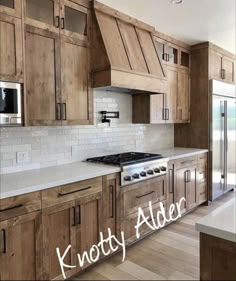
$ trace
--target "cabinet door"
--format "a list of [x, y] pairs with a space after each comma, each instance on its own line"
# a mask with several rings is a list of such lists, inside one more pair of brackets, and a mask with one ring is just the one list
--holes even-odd
[[164, 55], [166, 58], [167, 63], [173, 65], [178, 65], [179, 63], [179, 51], [178, 47], [174, 45], [169, 43], [170, 44], [166, 44], [165, 50], [165, 54]]
[[[43, 268], [43, 276], [44, 280], [51, 280], [57, 278], [63, 278], [56, 250], [58, 247], [62, 256], [66, 250], [69, 245], [72, 245], [71, 249], [65, 257], [64, 262], [69, 265], [76, 265], [76, 251], [75, 247], [76, 243], [76, 214], [75, 201], [69, 202], [54, 206], [43, 210], [42, 213], [43, 240], [44, 249]], [[76, 268], [71, 270], [67, 270], [66, 274], [67, 278], [76, 273]]]
[[[100, 193], [94, 194], [90, 196], [77, 200], [76, 205], [77, 210], [78, 208], [78, 217], [76, 231], [76, 247], [77, 251], [76, 252], [82, 256], [85, 251], [89, 253], [92, 246], [98, 244], [100, 231], [102, 231], [100, 224], [99, 218], [101, 210], [101, 199], [102, 195], [101, 191]], [[90, 265], [86, 260], [83, 266], [78, 265], [77, 271], [84, 269]]]
[[187, 175], [186, 174], [187, 178], [187, 209], [190, 210], [197, 206], [197, 194], [196, 189], [197, 185], [196, 180], [196, 167], [191, 167], [190, 169], [186, 171]]
[[[187, 200], [187, 192], [186, 173], [186, 168], [182, 168], [184, 169], [179, 169], [175, 170], [175, 177], [174, 196], [174, 202], [176, 203], [180, 202], [181, 199], [184, 198]], [[181, 213], [184, 214], [187, 210], [187, 204], [186, 202], [182, 202], [181, 207]]]
[[109, 227], [111, 230], [112, 234], [116, 235], [116, 218], [117, 212], [116, 208], [117, 196], [117, 190], [118, 186], [119, 176], [118, 174], [113, 174], [115, 175], [110, 175], [103, 177], [103, 184], [102, 211], [102, 216], [101, 216], [103, 221], [102, 224], [103, 225], [102, 229], [104, 234], [106, 234]]
[[155, 45], [159, 58], [159, 59], [163, 61], [163, 63], [166, 63], [165, 48], [166, 48], [165, 43], [165, 41], [159, 38], [155, 37], [154, 36], [154, 41]]
[[210, 63], [211, 73], [211, 77], [214, 79], [222, 80], [222, 55], [219, 53], [215, 51], [211, 50], [210, 59], [211, 57]]
[[89, 29], [88, 25], [89, 21], [89, 15], [88, 10], [85, 6], [79, 5], [80, 1], [61, 0], [61, 34], [64, 35], [75, 38], [76, 39], [87, 40], [88, 36]]
[[61, 40], [61, 76], [62, 110], [62, 116], [63, 124], [74, 125], [85, 125], [90, 123], [90, 120], [92, 123], [92, 91], [89, 85], [89, 49], [86, 47], [81, 45], [74, 39], [63, 36]]
[[29, 125], [61, 125], [61, 117], [60, 110], [61, 112], [60, 99], [60, 46], [59, 35], [54, 33], [26, 25], [26, 39], [25, 43], [26, 55], [26, 88], [28, 117], [27, 117]]
[[23, 53], [22, 32], [22, 23], [20, 19], [9, 16], [0, 13], [0, 80], [6, 81], [17, 82], [23, 82]]
[[174, 123], [176, 119], [176, 104], [178, 92], [178, 70], [175, 68], [168, 67], [167, 70], [167, 78], [168, 84], [167, 82], [168, 87], [166, 96], [165, 97], [166, 118], [168, 123]]
[[41, 216], [40, 212], [35, 212], [33, 213], [14, 218], [6, 221], [0, 222], [0, 243], [1, 247], [0, 260], [0, 274], [1, 280], [42, 280], [41, 272], [42, 268], [41, 263], [42, 256], [41, 255], [42, 246], [41, 241]]
[[21, 7], [22, 3], [21, 0], [0, 0], [0, 13], [4, 13], [8, 15], [21, 18]]
[[177, 106], [177, 120], [182, 123], [186, 123], [190, 121], [190, 77], [188, 72], [184, 72], [180, 71], [178, 73], [178, 87]]
[[190, 62], [191, 64], [190, 59], [191, 55], [190, 51], [184, 50], [181, 49], [180, 52], [180, 65], [184, 67], [190, 68]]
[[222, 64], [223, 72], [223, 77], [224, 81], [230, 83], [234, 83], [235, 68], [235, 64], [234, 60], [231, 59], [227, 57], [223, 57], [223, 66]]
[[166, 119], [165, 108], [165, 94], [159, 94], [155, 95], [150, 95], [150, 123], [153, 124], [165, 123], [166, 122], [165, 117]]
[[59, 18], [60, 9], [59, 11], [60, 6], [59, 4], [60, 0], [45, 0], [41, 1], [35, 0], [24, 0], [24, 1], [25, 23], [30, 25], [50, 31], [54, 32], [59, 33], [60, 23], [60, 16]]

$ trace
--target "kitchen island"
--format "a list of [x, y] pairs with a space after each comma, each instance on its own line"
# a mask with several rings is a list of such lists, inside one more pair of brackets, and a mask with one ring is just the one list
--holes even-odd
[[221, 206], [205, 217], [196, 224], [196, 228], [200, 233], [200, 280], [236, 280], [236, 209], [236, 193], [234, 193], [231, 200]]

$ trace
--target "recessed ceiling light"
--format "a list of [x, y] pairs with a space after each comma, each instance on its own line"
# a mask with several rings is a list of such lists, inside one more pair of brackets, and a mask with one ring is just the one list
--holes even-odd
[[183, 0], [171, 0], [171, 3], [176, 5], [179, 4], [183, 3]]

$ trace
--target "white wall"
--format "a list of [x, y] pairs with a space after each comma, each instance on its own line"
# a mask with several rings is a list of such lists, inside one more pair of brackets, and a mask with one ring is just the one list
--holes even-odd
[[[146, 151], [154, 149], [172, 147], [174, 144], [174, 129], [173, 125], [136, 125], [132, 124], [132, 95], [108, 92], [94, 91], [95, 126], [41, 127], [15, 128], [4, 128], [0, 129], [0, 174], [20, 171], [64, 164], [76, 161], [81, 161], [89, 157], [94, 157], [98, 155], [103, 155], [128, 151]], [[120, 111], [120, 120], [112, 120], [111, 128], [106, 124], [100, 124], [101, 116], [99, 113], [101, 110]], [[30, 158], [27, 164], [17, 164], [16, 155], [18, 151], [28, 151]]]

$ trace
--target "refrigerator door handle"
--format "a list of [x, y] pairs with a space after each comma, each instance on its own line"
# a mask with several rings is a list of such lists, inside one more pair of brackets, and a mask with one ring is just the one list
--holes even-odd
[[227, 135], [228, 127], [227, 121], [228, 116], [227, 109], [227, 101], [224, 101], [224, 191], [227, 190], [227, 161], [228, 145], [228, 133]]

